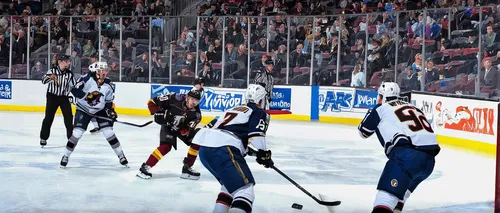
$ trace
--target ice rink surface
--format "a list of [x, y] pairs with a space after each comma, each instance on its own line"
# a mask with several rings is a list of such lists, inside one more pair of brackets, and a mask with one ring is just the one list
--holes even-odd
[[[135, 177], [140, 166], [157, 146], [159, 126], [155, 123], [143, 128], [136, 128], [115, 123], [115, 132], [130, 163], [130, 168], [125, 168], [119, 164], [118, 159], [101, 133], [85, 133], [71, 157], [67, 169], [59, 169], [59, 163], [65, 149], [66, 139], [62, 117], [58, 114], [54, 122], [48, 146], [42, 149], [39, 145], [39, 133], [43, 117], [43, 113], [0, 112], [0, 212], [70, 212], [74, 213], [85, 212], [204, 213], [210, 213], [220, 188], [219, 184], [199, 162], [195, 162], [195, 169], [201, 172], [201, 179], [197, 181], [180, 179], [183, 158], [187, 152], [187, 146], [179, 141], [178, 150], [171, 151], [153, 169], [153, 179], [143, 180]], [[371, 212], [379, 176], [387, 159], [375, 136], [367, 140], [360, 139], [355, 127], [328, 124], [281, 121], [272, 120], [268, 132], [268, 146], [272, 151], [275, 165], [308, 190], [316, 195], [320, 193], [332, 200], [342, 200], [342, 205], [329, 209], [317, 204], [273, 170], [264, 168], [256, 163], [253, 157], [246, 158], [257, 182], [255, 189], [254, 213], [326, 213]], [[404, 213], [440, 213], [445, 212], [460, 213], [493, 212], [495, 159], [445, 148], [437, 157], [434, 173], [419, 186], [406, 205]], [[119, 116], [119, 120], [142, 123], [152, 118]], [[302, 210], [291, 209], [293, 202], [304, 205]], [[94, 127], [90, 123], [89, 130]]]

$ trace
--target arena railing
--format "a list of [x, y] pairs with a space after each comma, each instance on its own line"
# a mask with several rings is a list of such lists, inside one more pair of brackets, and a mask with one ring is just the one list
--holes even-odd
[[[499, 40], [487, 34], [490, 24], [494, 33], [499, 31], [496, 7], [478, 7], [471, 10], [440, 9], [362, 14], [344, 14], [329, 16], [227, 16], [215, 17], [203, 16], [141, 17], [112, 16], [0, 16], [0, 24], [5, 30], [3, 42], [0, 47], [0, 78], [39, 80], [52, 65], [57, 54], [71, 55], [73, 72], [79, 75], [88, 72], [88, 65], [97, 60], [106, 61], [110, 68], [109, 77], [115, 81], [143, 83], [174, 84], [191, 84], [196, 76], [204, 76], [209, 86], [243, 88], [253, 80], [257, 71], [262, 69], [266, 57], [275, 63], [273, 73], [276, 85], [309, 85], [357, 87], [371, 89], [375, 88], [383, 81], [394, 81], [399, 83], [403, 91], [414, 90], [490, 97], [496, 96], [497, 86], [491, 74], [484, 77], [486, 60], [495, 68], [500, 62], [496, 56], [500, 49]], [[171, 19], [193, 19], [197, 20], [195, 26], [169, 25]], [[419, 19], [428, 21], [424, 24], [417, 24]], [[211, 63], [202, 63], [207, 57]], [[179, 38], [175, 42], [169, 38]], [[427, 68], [432, 68], [434, 75]]]

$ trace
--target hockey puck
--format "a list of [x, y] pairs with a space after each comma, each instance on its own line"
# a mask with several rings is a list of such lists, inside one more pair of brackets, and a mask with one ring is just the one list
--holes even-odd
[[303, 207], [301, 204], [293, 203], [292, 206], [292, 208], [301, 210]]

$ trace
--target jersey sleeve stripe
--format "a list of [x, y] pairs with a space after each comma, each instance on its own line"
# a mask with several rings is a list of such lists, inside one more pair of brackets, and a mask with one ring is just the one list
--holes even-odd
[[374, 130], [370, 130], [365, 127], [361, 125], [358, 128], [359, 131], [361, 136], [364, 138], [367, 138], [371, 136], [372, 134], [373, 136]]
[[261, 132], [251, 132], [248, 134], [249, 138], [254, 137], [265, 137], [265, 133]]

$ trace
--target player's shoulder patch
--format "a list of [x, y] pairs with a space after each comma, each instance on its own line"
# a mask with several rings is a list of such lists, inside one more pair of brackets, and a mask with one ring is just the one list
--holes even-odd
[[183, 101], [185, 99], [185, 95], [181, 94], [173, 94], [176, 100]]
[[160, 101], [164, 101], [169, 100], [169, 96], [166, 94], [162, 95], [161, 95], [156, 98]]

